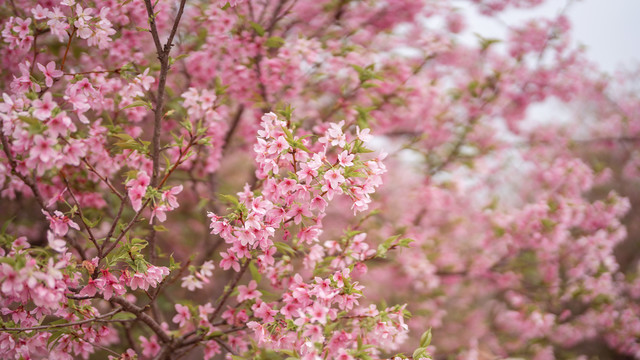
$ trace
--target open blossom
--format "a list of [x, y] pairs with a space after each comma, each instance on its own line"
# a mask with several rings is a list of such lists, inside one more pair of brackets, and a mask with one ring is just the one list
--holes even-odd
[[349, 154], [346, 150], [344, 151], [338, 155], [338, 161], [340, 165], [344, 167], [353, 166], [353, 161], [351, 161], [355, 158], [355, 154]]
[[162, 193], [162, 200], [167, 202], [167, 203], [171, 209], [176, 209], [179, 205], [177, 201], [176, 195], [183, 191], [183, 185], [178, 185], [180, 186], [175, 186], [168, 190]]
[[143, 336], [139, 336], [140, 344], [142, 349], [142, 353], [145, 357], [150, 358], [156, 355], [160, 352], [161, 348], [160, 344], [158, 342], [156, 335], [153, 335], [148, 339]]
[[185, 325], [191, 318], [191, 313], [188, 307], [180, 304], [176, 304], [175, 307], [177, 314], [173, 317], [172, 321], [177, 324], [181, 327]]
[[324, 176], [324, 179], [326, 179], [332, 189], [336, 189], [340, 187], [340, 185], [344, 183], [345, 179], [338, 169], [334, 169], [327, 171]]
[[202, 289], [203, 287], [203, 282], [197, 278], [193, 275], [189, 275], [182, 278], [182, 282], [181, 287], [186, 288], [190, 291], [194, 291], [196, 289]]
[[323, 143], [327, 143], [333, 146], [345, 147], [346, 143], [346, 137], [342, 129], [344, 125], [344, 121], [337, 123], [332, 123], [325, 133], [324, 137], [322, 137], [319, 141]]
[[18, 37], [24, 38], [30, 31], [30, 25], [32, 21], [31, 17], [26, 19], [16, 18], [15, 20], [15, 24], [12, 30], [17, 33]]
[[54, 232], [50, 231], [47, 232], [47, 237], [48, 245], [55, 251], [59, 252], [63, 252], [67, 249], [66, 246], [67, 244], [65, 240], [59, 238]]
[[261, 296], [260, 292], [256, 290], [257, 286], [257, 284], [253, 279], [247, 286], [243, 285], [239, 286], [238, 289], [238, 301], [240, 302], [244, 301], [258, 298]]
[[[166, 211], [168, 211], [172, 209], [164, 205], [158, 205], [160, 206], [155, 206], [152, 210], [149, 222], [150, 224], [152, 223], [154, 218], [158, 218], [158, 221], [162, 222], [166, 221], [167, 216], [166, 215]], [[134, 207], [134, 209], [137, 207], [136, 211], [140, 209], [136, 203], [136, 207]]]
[[46, 120], [51, 116], [52, 112], [57, 105], [52, 99], [52, 96], [50, 92], [46, 92], [41, 100], [37, 99], [33, 101], [34, 113], [33, 111], [34, 116], [40, 120]]
[[31, 149], [30, 153], [30, 157], [38, 159], [44, 163], [49, 163], [57, 157], [57, 153], [54, 149], [56, 142], [55, 140], [41, 135], [36, 135], [34, 138], [34, 145]]
[[[128, 189], [128, 193], [132, 206], [135, 211], [139, 211], [142, 207], [142, 200], [146, 193], [146, 189], [150, 182], [150, 178], [146, 172], [142, 171], [137, 174], [137, 177], [132, 179], [127, 182]], [[161, 208], [158, 212], [159, 213], [164, 211]]]
[[229, 268], [233, 268], [236, 272], [240, 271], [240, 265], [237, 258], [233, 253], [229, 252], [221, 252], [220, 254], [222, 258], [221, 262], [220, 260], [220, 265], [224, 270], [228, 270]]
[[213, 271], [215, 268], [214, 262], [211, 260], [209, 260], [204, 262], [200, 269], [200, 273], [205, 277], [209, 277], [213, 276]]
[[50, 226], [54, 234], [58, 236], [63, 236], [67, 234], [69, 226], [70, 227], [76, 230], [80, 230], [79, 225], [58, 210], [54, 211], [54, 215], [52, 215], [48, 212], [42, 209], [42, 212], [50, 223]]
[[47, 87], [51, 87], [53, 84], [53, 79], [61, 77], [64, 73], [60, 70], [56, 70], [56, 66], [55, 62], [51, 61], [45, 66], [39, 63], [37, 65], [41, 72], [44, 74], [45, 78], [45, 83]]

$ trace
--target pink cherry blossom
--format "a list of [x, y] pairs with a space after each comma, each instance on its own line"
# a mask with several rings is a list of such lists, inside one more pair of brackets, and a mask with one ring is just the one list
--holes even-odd
[[61, 77], [64, 73], [60, 70], [56, 70], [56, 66], [55, 62], [51, 61], [46, 65], [46, 67], [42, 65], [39, 63], [37, 65], [40, 70], [45, 76], [45, 83], [47, 87], [51, 87], [53, 84], [53, 79]]

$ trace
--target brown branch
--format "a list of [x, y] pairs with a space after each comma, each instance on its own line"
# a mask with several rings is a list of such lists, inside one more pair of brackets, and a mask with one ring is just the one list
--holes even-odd
[[238, 284], [243, 275], [248, 268], [251, 261], [250, 259], [247, 259], [244, 264], [239, 271], [232, 280], [230, 284], [227, 289], [222, 296], [222, 297], [216, 305], [214, 311], [209, 318], [209, 322], [213, 322], [216, 318], [221, 312], [224, 305], [230, 296], [231, 294]]
[[225, 137], [225, 142], [223, 145], [222, 151], [224, 152], [228, 147], [228, 145], [239, 124], [240, 120], [245, 108], [244, 105], [240, 105], [235, 115], [234, 116], [231, 126]]
[[[215, 306], [214, 312], [210, 315], [208, 319], [209, 323], [213, 323], [216, 317], [221, 313], [222, 309], [226, 302], [229, 298], [231, 294], [235, 289], [242, 277], [248, 268], [251, 261], [250, 259], [247, 259], [243, 265], [240, 270], [231, 280], [225, 287], [225, 291], [222, 296], [218, 302]], [[179, 347], [187, 345], [192, 344], [201, 340], [205, 336], [202, 334], [188, 341], [185, 341], [192, 335], [196, 334], [195, 330], [182, 336], [177, 342], [175, 347]]]
[[[148, 198], [143, 204], [139, 211], [135, 214], [123, 231], [120, 233], [118, 237], [105, 252], [104, 250], [102, 256], [100, 259], [101, 260], [109, 254], [117, 245], [124, 237], [128, 232], [135, 224], [138, 220], [142, 213], [144, 211], [151, 201], [151, 198]], [[187, 155], [191, 147], [197, 142], [198, 138], [194, 136], [190, 141], [186, 148], [181, 150], [177, 161], [158, 184], [157, 189], [161, 188], [170, 176], [186, 159], [185, 155]], [[105, 243], [103, 244], [103, 248], [105, 248], [109, 239], [105, 239]]]
[[215, 341], [223, 347], [229, 353], [233, 355], [237, 355], [236, 354], [226, 343], [221, 340], [217, 338], [214, 338], [214, 342]]
[[20, 328], [2, 328], [2, 331], [19, 332], [39, 330], [44, 330], [49, 329], [60, 328], [73, 326], [80, 325], [97, 321], [110, 317], [122, 311], [124, 308], [117, 308], [110, 312], [93, 318], [72, 322], [60, 324], [46, 325], [30, 327]]
[[123, 201], [124, 201], [125, 197], [125, 196], [116, 189], [115, 188], [110, 182], [107, 178], [98, 173], [96, 169], [85, 159], [87, 158], [82, 158], [82, 162], [87, 166], [89, 170], [93, 173], [110, 188], [111, 191]]
[[16, 176], [26, 184], [30, 188], [33, 193], [36, 200], [43, 210], [48, 210], [43, 198], [35, 182], [31, 179], [22, 174], [17, 171], [17, 164], [10, 150], [8, 141], [4, 134], [0, 134], [0, 139], [2, 144], [3, 150], [7, 157], [11, 169], [11, 173]]
[[169, 336], [155, 320], [150, 316], [144, 312], [145, 309], [138, 306], [134, 304], [129, 302], [123, 298], [117, 297], [112, 298], [108, 301], [118, 304], [125, 310], [137, 316], [138, 319], [143, 322], [155, 333], [156, 333], [162, 342], [167, 344], [172, 342], [173, 338]]
[[180, 20], [184, 11], [186, 0], [181, 0], [176, 17], [173, 24], [170, 34], [163, 48], [160, 42], [153, 8], [150, 0], [145, 0], [146, 7], [150, 22], [150, 29], [156, 48], [157, 55], [161, 66], [157, 90], [156, 101], [154, 112], [154, 125], [152, 141], [152, 153], [153, 167], [150, 185], [155, 187], [157, 184], [159, 173], [160, 137], [161, 124], [163, 119], [164, 103], [164, 97], [168, 72], [170, 67], [169, 62], [169, 55], [173, 44], [173, 40], [178, 28]]
[[[152, 159], [153, 165], [150, 185], [156, 188], [158, 180], [160, 163], [160, 135], [162, 120], [164, 116], [164, 100], [167, 77], [170, 66], [169, 62], [170, 58], [169, 54], [173, 45], [173, 40], [177, 31], [185, 6], [187, 0], [181, 0], [170, 34], [164, 46], [161, 45], [155, 19], [155, 17], [151, 0], [145, 0], [146, 9], [149, 19], [150, 31], [152, 35], [156, 49], [157, 55], [161, 65], [154, 112], [154, 123], [152, 141]], [[150, 260], [152, 264], [157, 260], [157, 256], [155, 244], [156, 236], [156, 231], [152, 228], [149, 238]], [[155, 225], [155, 218], [151, 223]]]
[[77, 29], [74, 25], [74, 27], [72, 31], [70, 35], [69, 33], [69, 38], [65, 51], [63, 58], [61, 62], [61, 71], [64, 71], [64, 68], [67, 57], [71, 44], [73, 37], [74, 36]]
[[101, 250], [93, 233], [88, 225], [85, 221], [85, 218], [80, 205], [72, 191], [68, 181], [64, 175], [60, 174], [60, 175], [68, 189], [71, 197], [78, 209], [78, 213], [81, 221], [87, 232], [91, 241], [94, 245], [98, 252], [99, 257], [101, 253]]

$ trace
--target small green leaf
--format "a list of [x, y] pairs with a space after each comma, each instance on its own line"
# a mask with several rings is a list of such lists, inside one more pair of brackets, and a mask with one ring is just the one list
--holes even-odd
[[430, 345], [432, 337], [431, 328], [429, 328], [426, 332], [422, 334], [420, 342], [420, 347], [426, 348], [427, 347]]
[[231, 195], [225, 194], [220, 194], [218, 195], [221, 200], [237, 207], [238, 206], [240, 205], [239, 202], [236, 197]]
[[270, 48], [278, 48], [282, 47], [285, 43], [285, 40], [282, 38], [278, 36], [272, 36], [266, 40], [265, 45]]
[[284, 253], [288, 253], [289, 255], [293, 255], [295, 252], [295, 250], [289, 245], [283, 242], [274, 242], [274, 245], [279, 252]]
[[261, 275], [253, 262], [252, 261], [249, 265], [249, 269], [251, 273], [252, 277], [256, 282], [256, 283], [260, 283], [261, 279]]
[[149, 108], [147, 109], [152, 109], [152, 105], [147, 101], [139, 100], [137, 100], [128, 105], [127, 105], [120, 109], [121, 110], [129, 109], [130, 108], [139, 107], [143, 106]]
[[423, 347], [420, 347], [415, 350], [412, 357], [417, 360], [418, 359], [422, 358], [426, 358], [428, 356], [427, 349]]
[[254, 22], [250, 22], [250, 25], [259, 36], [263, 36], [265, 33], [265, 29], [259, 24]]

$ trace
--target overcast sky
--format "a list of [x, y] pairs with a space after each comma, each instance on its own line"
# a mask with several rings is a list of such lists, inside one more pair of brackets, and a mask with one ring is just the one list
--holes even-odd
[[[573, 25], [573, 39], [578, 43], [586, 45], [589, 58], [595, 61], [606, 71], [612, 72], [620, 65], [632, 66], [640, 64], [640, 0], [574, 0], [569, 9], [568, 13]], [[545, 5], [536, 10], [523, 10], [509, 11], [501, 15], [501, 19], [508, 24], [518, 24], [521, 20], [540, 15], [552, 17], [567, 5], [565, 0], [547, 0]], [[504, 31], [492, 21], [488, 21], [480, 16], [472, 16], [469, 30], [480, 33], [488, 37], [501, 35]]]

